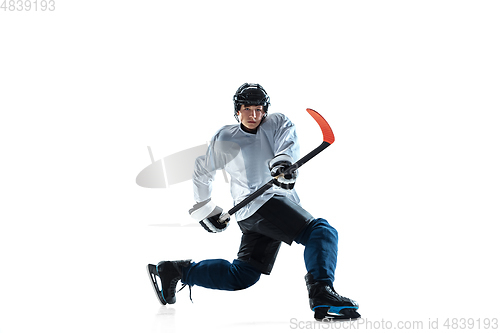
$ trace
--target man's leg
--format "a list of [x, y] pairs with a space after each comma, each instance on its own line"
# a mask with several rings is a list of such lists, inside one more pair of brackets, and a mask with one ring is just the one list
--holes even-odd
[[[160, 262], [157, 266], [147, 265], [151, 281], [162, 304], [175, 304], [176, 283], [180, 280], [185, 285], [192, 286], [196, 285], [212, 289], [233, 291], [248, 288], [258, 281], [261, 273], [270, 274], [280, 247], [281, 241], [241, 228], [243, 233], [237, 259], [231, 263], [222, 259], [216, 259], [204, 260], [197, 263], [189, 260], [179, 261], [168, 261]], [[161, 279], [162, 289], [157, 282], [157, 277]]]
[[336, 230], [323, 219], [316, 219], [310, 223], [299, 235], [294, 241], [305, 246], [304, 253], [304, 258], [307, 271], [305, 278], [308, 291], [310, 308], [315, 312], [314, 318], [321, 321], [324, 320], [353, 319], [361, 317], [357, 311], [359, 305], [354, 301], [337, 293], [333, 287], [337, 257], [337, 251], [338, 235]]
[[163, 305], [176, 303], [176, 294], [177, 284], [179, 280], [190, 288], [194, 285], [198, 285], [207, 288], [232, 291], [244, 289], [252, 285], [258, 281], [261, 273], [250, 264], [237, 259], [230, 263], [228, 261], [220, 259], [204, 260], [196, 263], [189, 260], [163, 261], [156, 265], [148, 264], [147, 268], [150, 280], [159, 300]]
[[261, 274], [270, 274], [280, 248], [281, 242], [261, 234], [247, 231], [242, 229], [243, 232], [237, 258], [231, 263], [222, 259], [218, 259], [204, 260], [197, 263], [191, 263], [189, 266], [182, 269], [182, 278], [181, 282], [191, 286], [196, 285], [211, 289], [226, 290], [239, 290], [247, 288], [256, 283], [259, 279]]
[[182, 269], [182, 277], [181, 282], [190, 286], [196, 285], [211, 289], [226, 290], [231, 291], [244, 289], [249, 287], [256, 283], [260, 277], [260, 272], [254, 268], [251, 264], [245, 262], [237, 259], [231, 263], [222, 259], [211, 259], [189, 264], [189, 266]]
[[325, 220], [320, 218], [312, 221], [308, 225], [294, 241], [305, 246], [304, 253], [304, 259], [307, 271], [313, 276], [316, 281], [322, 281], [327, 282], [331, 287], [333, 284], [337, 260], [337, 256], [338, 232]]

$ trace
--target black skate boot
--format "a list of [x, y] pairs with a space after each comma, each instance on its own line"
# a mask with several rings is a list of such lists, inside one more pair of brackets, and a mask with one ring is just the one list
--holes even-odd
[[[147, 267], [148, 272], [152, 285], [155, 290], [157, 297], [161, 304], [165, 305], [168, 304], [174, 304], [176, 301], [176, 287], [177, 283], [182, 277], [182, 267], [188, 267], [191, 261], [192, 260], [180, 260], [178, 261], [163, 261], [156, 265], [149, 264]], [[160, 278], [162, 290], [159, 287], [157, 277]]]
[[356, 311], [358, 308], [357, 302], [336, 293], [334, 289], [329, 286], [326, 282], [320, 281], [315, 281], [309, 272], [305, 277], [307, 287], [309, 294], [309, 299], [310, 307], [315, 313], [314, 318], [319, 321], [326, 320], [342, 320], [355, 319], [360, 317], [360, 314]]

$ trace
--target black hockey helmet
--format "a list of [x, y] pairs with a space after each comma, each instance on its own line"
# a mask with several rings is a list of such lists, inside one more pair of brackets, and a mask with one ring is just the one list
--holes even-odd
[[240, 109], [242, 105], [262, 105], [265, 113], [263, 117], [267, 117], [267, 111], [270, 104], [270, 99], [266, 92], [262, 86], [258, 84], [246, 83], [240, 86], [233, 97], [234, 105], [234, 114], [235, 118], [239, 121], [237, 114]]

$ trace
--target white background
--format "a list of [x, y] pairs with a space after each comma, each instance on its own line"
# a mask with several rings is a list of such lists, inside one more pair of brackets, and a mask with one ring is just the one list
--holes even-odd
[[[271, 96], [271, 112], [283, 112], [296, 123], [303, 154], [321, 143], [320, 130], [304, 109], [315, 108], [331, 123], [337, 142], [302, 168], [297, 188], [304, 207], [317, 217], [325, 217], [340, 233], [336, 289], [359, 302], [361, 316], [373, 322], [421, 321], [426, 329], [430, 319], [444, 325], [446, 318], [467, 318], [477, 319], [499, 317], [498, 297], [499, 147], [500, 7], [496, 1], [336, 1], [115, 1], [56, 1], [55, 12], [0, 11], [0, 92], [1, 198], [0, 221], [0, 332], [164, 332], [215, 329], [221, 331], [292, 330], [292, 321], [312, 321], [303, 276], [305, 272], [300, 245], [283, 246], [272, 274], [247, 290], [232, 293], [193, 287], [193, 304], [186, 289], [179, 294], [175, 306], [161, 307], [154, 296], [145, 271], [146, 264], [168, 259], [235, 258], [240, 235], [235, 221], [224, 234], [211, 235], [198, 227], [171, 227], [188, 219], [187, 211], [193, 202], [189, 181], [166, 189], [147, 189], [135, 185], [135, 176], [151, 162], [147, 146], [151, 146], [155, 159], [207, 142], [219, 126], [234, 123], [231, 97], [243, 82], [260, 82]], [[231, 207], [227, 184], [218, 179], [213, 199], [226, 209]]]

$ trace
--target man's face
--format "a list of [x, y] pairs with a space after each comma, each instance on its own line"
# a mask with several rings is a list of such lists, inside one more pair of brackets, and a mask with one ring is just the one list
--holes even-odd
[[242, 124], [247, 128], [252, 130], [258, 127], [262, 120], [265, 113], [263, 106], [250, 106], [242, 105], [239, 111], [238, 110], [238, 115]]

